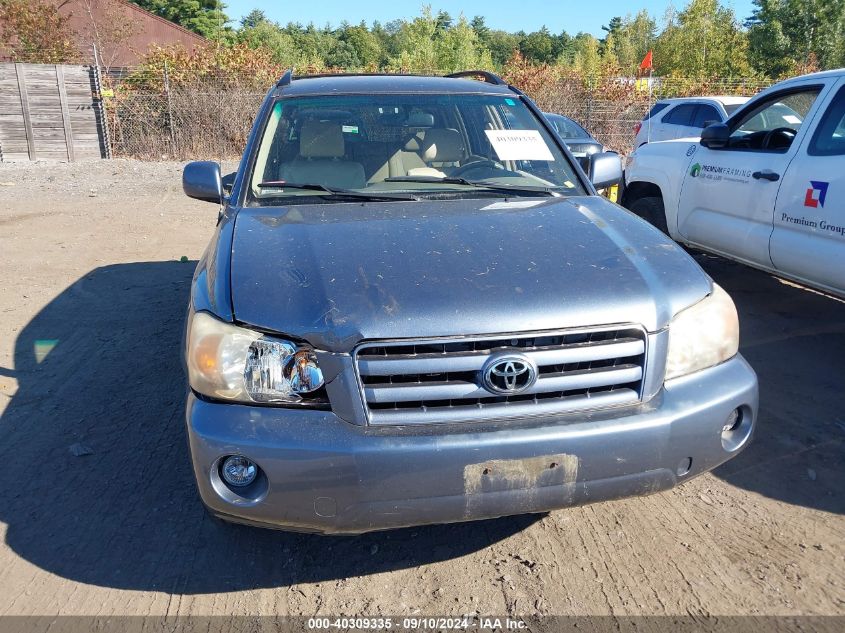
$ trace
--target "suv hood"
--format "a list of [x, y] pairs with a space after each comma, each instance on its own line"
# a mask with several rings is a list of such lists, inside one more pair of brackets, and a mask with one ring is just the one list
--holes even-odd
[[232, 247], [231, 284], [235, 320], [309, 342], [317, 349], [347, 353], [363, 339], [419, 338], [525, 332], [608, 324], [639, 323], [651, 332], [665, 327], [674, 314], [702, 299], [711, 289], [711, 280], [681, 248], [651, 226], [601, 197], [498, 200], [476, 199], [441, 201], [322, 204], [240, 209], [236, 219]]

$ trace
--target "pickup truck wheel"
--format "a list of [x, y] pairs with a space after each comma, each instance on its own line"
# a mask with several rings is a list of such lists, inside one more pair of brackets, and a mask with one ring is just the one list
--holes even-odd
[[654, 196], [640, 198], [636, 200], [629, 206], [629, 210], [650, 223], [662, 232], [668, 234], [668, 229], [666, 221], [664, 205], [662, 198]]

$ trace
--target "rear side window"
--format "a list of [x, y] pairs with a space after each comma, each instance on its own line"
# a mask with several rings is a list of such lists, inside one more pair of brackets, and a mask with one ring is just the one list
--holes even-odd
[[691, 125], [691, 121], [694, 113], [698, 106], [695, 104], [681, 104], [671, 110], [662, 118], [662, 122], [664, 123], [687, 126]]
[[700, 104], [697, 108], [691, 124], [693, 127], [704, 128], [707, 123], [714, 122], [721, 122], [721, 115], [715, 107], [705, 104]]
[[845, 85], [838, 92], [822, 117], [818, 127], [813, 137], [808, 151], [809, 155], [822, 156], [832, 156], [845, 155]]
[[661, 103], [657, 102], [651, 109], [642, 120], [645, 121], [651, 118], [659, 113], [665, 109], [670, 104], [666, 103]]

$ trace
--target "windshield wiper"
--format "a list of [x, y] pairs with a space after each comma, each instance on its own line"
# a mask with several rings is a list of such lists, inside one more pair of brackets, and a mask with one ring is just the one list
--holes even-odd
[[515, 193], [518, 194], [539, 194], [553, 196], [559, 193], [558, 188], [535, 186], [512, 185], [508, 184], [495, 183], [483, 180], [475, 181], [457, 177], [417, 176], [398, 176], [385, 178], [384, 182], [409, 182], [466, 185], [491, 190]]
[[348, 189], [332, 188], [326, 186], [318, 183], [297, 183], [280, 180], [272, 180], [259, 183], [257, 187], [262, 189], [267, 188], [275, 188], [309, 190], [321, 192], [319, 195], [324, 196], [333, 196], [372, 200], [399, 200], [412, 201], [419, 200], [418, 197], [406, 194], [395, 195], [390, 193], [370, 193]]

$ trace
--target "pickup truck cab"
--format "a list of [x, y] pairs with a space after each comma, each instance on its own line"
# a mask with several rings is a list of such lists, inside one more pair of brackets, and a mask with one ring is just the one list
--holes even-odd
[[766, 89], [734, 114], [727, 122], [706, 127], [701, 137], [651, 143], [639, 148], [628, 157], [623, 205], [648, 220], [679, 242], [712, 252], [840, 296], [845, 296], [845, 68], [790, 79]]
[[733, 302], [677, 244], [629, 212], [595, 194], [622, 178], [618, 155], [593, 153], [585, 173], [532, 100], [491, 73], [473, 72], [446, 77], [398, 76], [284, 76], [269, 92], [259, 112], [230, 192], [225, 195], [217, 163], [201, 162], [186, 165], [182, 184], [187, 195], [220, 205], [219, 223], [193, 277], [184, 348], [189, 388], [185, 420], [200, 498], [215, 516], [255, 525], [327, 533], [345, 533], [527, 513], [664, 490], [730, 460], [749, 443], [757, 417], [757, 379], [738, 351], [738, 318]]

